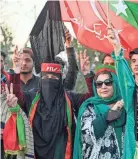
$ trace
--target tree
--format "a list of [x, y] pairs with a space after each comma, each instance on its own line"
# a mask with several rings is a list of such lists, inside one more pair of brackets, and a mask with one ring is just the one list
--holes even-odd
[[14, 48], [13, 41], [13, 35], [11, 31], [8, 27], [7, 25], [2, 25], [0, 28], [2, 38], [1, 45], [1, 50], [5, 52], [7, 56], [7, 57], [6, 61], [7, 65], [5, 65], [5, 69], [7, 70], [11, 67], [12, 67], [11, 57], [10, 59], [10, 57], [12, 53], [11, 49], [12, 49], [13, 46]]
[[11, 31], [10, 30], [7, 25], [4, 25], [0, 27], [1, 31], [1, 36], [2, 34], [3, 39], [1, 43], [1, 50], [2, 50], [7, 54], [11, 53], [11, 50], [14, 45], [13, 44], [13, 35]]

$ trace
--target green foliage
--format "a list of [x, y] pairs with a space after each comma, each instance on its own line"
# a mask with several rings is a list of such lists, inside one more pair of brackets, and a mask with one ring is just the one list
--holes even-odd
[[6, 63], [8, 64], [5, 66], [6, 68], [7, 69], [12, 66], [10, 55], [12, 54], [12, 50], [11, 52], [12, 47], [14, 47], [13, 42], [13, 35], [11, 31], [7, 25], [2, 25], [0, 28], [1, 33], [2, 37], [1, 46], [1, 50], [5, 52], [7, 56]]
[[[91, 65], [94, 64], [98, 65], [102, 63], [101, 62], [103, 58], [104, 54], [88, 48], [78, 43], [79, 42], [75, 39], [73, 39], [72, 43], [75, 49], [75, 51], [78, 55], [81, 50], [82, 52], [86, 49], [87, 50], [87, 54], [90, 58], [90, 61]], [[80, 70], [80, 65], [78, 60], [78, 65], [79, 71], [77, 77], [76, 84], [74, 90], [75, 92], [82, 93], [86, 93], [88, 91], [84, 76], [83, 75]], [[96, 55], [99, 59], [99, 62], [95, 63], [95, 59]]]
[[7, 54], [11, 53], [11, 49], [14, 45], [13, 44], [13, 35], [11, 31], [10, 30], [7, 25], [4, 25], [0, 27], [1, 31], [1, 32], [3, 39], [1, 43], [1, 50], [2, 50]]

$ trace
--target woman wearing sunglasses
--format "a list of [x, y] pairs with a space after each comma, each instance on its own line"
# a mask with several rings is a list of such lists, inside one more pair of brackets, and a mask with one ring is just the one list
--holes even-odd
[[124, 103], [123, 102], [121, 96], [116, 74], [113, 66], [109, 66], [103, 65], [99, 67], [98, 67], [96, 71], [96, 74], [94, 79], [93, 84], [94, 97], [92, 97], [86, 100], [81, 106], [79, 112], [77, 125], [76, 132], [74, 147], [74, 159], [121, 159], [123, 146], [123, 140], [125, 120], [125, 112], [123, 108]]

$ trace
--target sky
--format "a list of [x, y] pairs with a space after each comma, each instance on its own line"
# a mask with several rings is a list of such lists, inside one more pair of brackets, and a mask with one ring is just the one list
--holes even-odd
[[0, 0], [0, 13], [1, 17], [0, 20], [0, 24], [4, 24], [5, 23], [9, 27], [13, 34], [14, 38], [14, 44], [16, 44], [20, 47], [22, 47], [28, 38], [29, 33], [30, 33], [33, 26], [35, 22], [37, 17], [41, 11], [44, 6], [46, 2], [46, 0]]
[[[0, 0], [0, 13], [1, 17], [0, 20], [0, 24], [4, 24], [5, 23], [10, 29], [13, 34], [14, 38], [13, 44], [18, 45], [19, 48], [22, 48], [27, 40], [30, 32], [33, 27], [35, 22], [37, 18], [44, 6], [47, 0]], [[75, 36], [73, 31], [71, 25], [66, 23], [67, 26], [70, 30], [72, 35]]]

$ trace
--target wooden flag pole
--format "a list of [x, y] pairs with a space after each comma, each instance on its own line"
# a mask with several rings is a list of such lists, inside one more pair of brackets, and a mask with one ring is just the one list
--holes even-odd
[[107, 18], [108, 24], [108, 28], [112, 28], [111, 24], [111, 20], [109, 10], [109, 0], [107, 0]]

